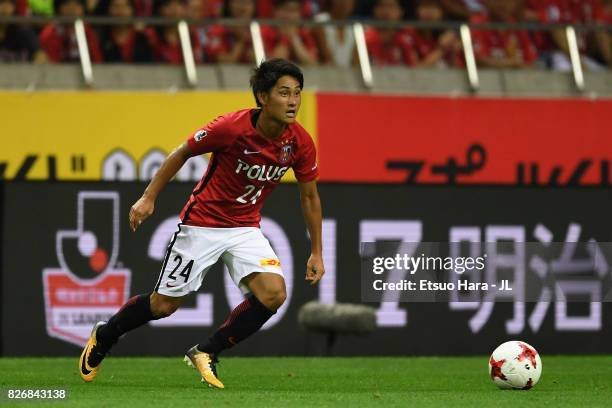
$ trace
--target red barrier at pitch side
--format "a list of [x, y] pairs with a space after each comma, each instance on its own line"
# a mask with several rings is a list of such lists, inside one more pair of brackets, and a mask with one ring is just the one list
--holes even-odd
[[612, 101], [531, 99], [447, 98], [318, 94], [318, 125], [321, 181], [461, 184], [466, 183], [549, 185], [609, 185], [611, 178], [610, 163], [612, 159]]

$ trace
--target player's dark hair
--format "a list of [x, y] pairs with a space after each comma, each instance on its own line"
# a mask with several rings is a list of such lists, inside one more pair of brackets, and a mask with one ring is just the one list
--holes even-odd
[[304, 83], [303, 74], [300, 68], [293, 63], [283, 59], [277, 58], [262, 62], [259, 66], [254, 69], [253, 74], [250, 79], [250, 84], [258, 107], [262, 106], [258, 98], [257, 93], [262, 92], [267, 93], [272, 89], [280, 77], [285, 76], [285, 75], [290, 76], [297, 80], [302, 88]]

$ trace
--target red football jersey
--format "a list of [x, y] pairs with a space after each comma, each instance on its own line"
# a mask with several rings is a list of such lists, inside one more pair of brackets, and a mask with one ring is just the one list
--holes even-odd
[[194, 154], [213, 152], [207, 171], [194, 190], [189, 200], [181, 213], [181, 219], [184, 224], [197, 226], [226, 228], [231, 227], [259, 227], [261, 209], [265, 200], [280, 181], [289, 168], [293, 168], [296, 178], [300, 183], [315, 180], [318, 176], [315, 145], [310, 136], [301, 125], [296, 122], [287, 126], [281, 136], [275, 140], [270, 140], [261, 135], [255, 128], [257, 109], [247, 109], [220, 116], [190, 136], [186, 143]]

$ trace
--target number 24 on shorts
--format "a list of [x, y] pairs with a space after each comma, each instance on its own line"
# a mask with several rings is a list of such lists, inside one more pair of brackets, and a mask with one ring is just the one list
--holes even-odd
[[[195, 260], [190, 260], [185, 266], [179, 274], [179, 276], [183, 277], [185, 282], [187, 282], [191, 272]], [[176, 265], [168, 277], [173, 280], [177, 281], [177, 276], [174, 276], [180, 267], [182, 263], [182, 258], [180, 255], [176, 255], [173, 260]]]

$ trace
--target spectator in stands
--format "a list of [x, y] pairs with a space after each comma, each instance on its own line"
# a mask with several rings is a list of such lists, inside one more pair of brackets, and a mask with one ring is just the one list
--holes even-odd
[[[612, 33], [609, 31], [597, 35], [602, 37], [599, 41], [601, 47], [600, 54], [603, 62], [607, 63], [608, 67], [612, 69]], [[610, 25], [612, 25], [612, 0], [602, 0], [602, 7], [603, 23]]]
[[[553, 34], [551, 31], [543, 30], [536, 30], [531, 32], [531, 36], [538, 52], [539, 58], [542, 65], [550, 68], [552, 65], [552, 52], [557, 51], [553, 38]], [[547, 7], [544, 3], [550, 0], [526, 0], [523, 16], [523, 21], [547, 23], [548, 18], [545, 14], [548, 12]]]
[[[438, 66], [444, 67], [451, 66], [462, 66], [463, 64], [461, 49], [461, 43], [457, 34], [454, 30], [434, 29], [417, 29], [412, 31], [414, 43], [414, 47], [418, 60], [417, 66], [427, 67]], [[442, 22], [444, 19], [444, 12], [438, 0], [418, 0], [415, 12], [417, 20], [424, 22]]]
[[612, 0], [604, 0], [602, 1], [603, 15], [606, 23], [608, 24], [612, 24]]
[[[74, 62], [79, 60], [79, 54], [77, 42], [73, 24], [49, 23], [41, 32], [39, 36], [40, 42], [43, 49], [51, 62]], [[85, 4], [84, 0], [54, 0], [54, 8], [58, 16], [67, 17], [82, 17], [85, 13]], [[103, 62], [102, 53], [99, 46], [98, 38], [94, 30], [87, 24], [85, 24], [85, 33], [90, 57], [93, 62]]]
[[154, 7], [154, 0], [134, 0], [134, 15], [141, 17], [148, 17], [153, 16], [154, 12], [153, 13]]
[[[187, 0], [187, 13], [189, 17], [199, 18], [212, 17], [220, 17], [223, 0]], [[154, 15], [154, 9], [155, 7], [154, 0], [133, 0], [134, 10], [134, 15], [148, 17]], [[193, 17], [197, 15], [198, 17]]]
[[273, 17], [274, 9], [274, 0], [255, 0], [256, 3], [257, 15], [258, 18], [271, 18]]
[[[536, 61], [538, 54], [535, 46], [526, 30], [495, 30], [473, 29], [472, 36], [477, 63], [484, 67], [507, 68], [523, 68], [531, 65]], [[510, 23], [517, 22], [519, 17], [524, 14], [522, 0], [484, 0], [489, 14], [477, 14], [472, 16], [471, 23], [499, 22]]]
[[[526, 19], [547, 23], [571, 24], [578, 23], [590, 24], [595, 23], [605, 23], [607, 18], [601, 0], [529, 0], [525, 15]], [[582, 64], [590, 70], [600, 70], [605, 65], [612, 66], [612, 54], [610, 48], [610, 36], [606, 31], [591, 32], [577, 31], [578, 46], [581, 56]], [[571, 71], [571, 63], [569, 57], [569, 47], [564, 29], [556, 29], [549, 34], [541, 33], [536, 36], [537, 42], [543, 53], [547, 64], [550, 68], [561, 71]], [[588, 56], [589, 52], [596, 57]]]
[[94, 14], [99, 2], [99, 0], [85, 0], [85, 14], [90, 15]]
[[[135, 63], [143, 63], [152, 62], [154, 58], [153, 49], [154, 34], [152, 30], [141, 27], [136, 28], [131, 24], [104, 26], [99, 32], [100, 44], [103, 54], [104, 61], [110, 63], [124, 62]], [[97, 15], [121, 18], [128, 18], [133, 16], [134, 10], [133, 0], [100, 0], [96, 12]]]
[[204, 19], [207, 15], [207, 0], [187, 0], [187, 17], [195, 19]]
[[[37, 36], [33, 30], [28, 27], [15, 24], [4, 23], [0, 23], [0, 62], [29, 62], [42, 63], [46, 61], [45, 53], [41, 51]], [[15, 15], [16, 5], [15, 0], [0, 0], [0, 17], [8, 17]]]
[[302, 6], [299, 0], [277, 0], [274, 17], [286, 23], [279, 27], [272, 27], [268, 26], [262, 27], [262, 37], [266, 51], [266, 55], [270, 58], [283, 58], [304, 65], [310, 65], [318, 63], [318, 52], [316, 42], [313, 35], [308, 29], [299, 26], [302, 16]]
[[[208, 0], [187, 0], [187, 18], [195, 20], [201, 20], [207, 17], [208, 10], [207, 9]], [[208, 41], [208, 32], [209, 28], [208, 26], [196, 23], [190, 23], [190, 28], [192, 35], [196, 38], [198, 43], [202, 50], [198, 51], [205, 55], [205, 48]]]
[[[183, 61], [182, 49], [177, 25], [172, 24], [170, 25], [160, 26], [156, 27], [153, 42], [154, 53], [156, 61], [173, 64], [181, 64]], [[186, 17], [187, 7], [185, 0], [156, 0], [155, 5], [154, 12], [156, 16], [172, 19], [181, 19]], [[190, 33], [193, 56], [196, 63], [200, 63], [204, 61], [204, 54], [203, 49], [196, 34], [190, 28]]]
[[222, 0], [206, 0], [205, 3], [205, 16], [213, 18], [218, 17], [223, 17], [224, 1]]
[[[302, 12], [302, 16], [305, 18], [310, 18], [322, 11], [322, 6], [326, 5], [329, 0], [299, 0], [301, 4]], [[275, 10], [275, 0], [256, 0], [257, 18], [273, 18]]]
[[[210, 28], [208, 32], [208, 41], [205, 45], [206, 54], [212, 62], [229, 63], [239, 63], [250, 64], [255, 62], [255, 60], [249, 27], [244, 25], [238, 26], [231, 26], [215, 25]], [[225, 17], [239, 19], [246, 21], [255, 18], [256, 13], [255, 0], [225, 0], [223, 15]]]
[[53, 5], [53, 0], [16, 0], [16, 15], [25, 16], [29, 15], [42, 16], [51, 16], [54, 14]]
[[[372, 62], [377, 65], [403, 65], [414, 66], [418, 59], [413, 46], [413, 39], [410, 30], [404, 28], [382, 27], [369, 27], [366, 32], [366, 41]], [[399, 0], [377, 0], [374, 5], [373, 14], [375, 21], [381, 22], [396, 23], [402, 20], [404, 13], [404, 9]]]
[[302, 3], [302, 15], [304, 18], [311, 19], [324, 11], [322, 10], [329, 8], [330, 0], [303, 0]]
[[486, 14], [486, 8], [482, 0], [441, 0], [441, 4], [447, 16], [454, 20], [468, 21], [473, 14]]
[[[610, 37], [610, 31], [602, 30], [596, 31], [578, 31], [578, 42], [581, 49], [580, 50], [583, 55], [588, 54], [589, 57], [594, 59], [598, 66], [590, 68], [597, 70], [606, 66], [612, 67], [612, 53]], [[602, 0], [567, 0], [572, 14], [574, 22], [586, 24], [606, 24], [609, 20]]]
[[[356, 63], [357, 57], [352, 25], [345, 25], [328, 24], [324, 26], [320, 26], [313, 30], [313, 34], [316, 38], [319, 49], [321, 62], [327, 64], [332, 64], [341, 67], [348, 67]], [[336, 23], [349, 20], [352, 16], [354, 11], [356, 0], [331, 0], [329, 12], [320, 15], [316, 21]]]

